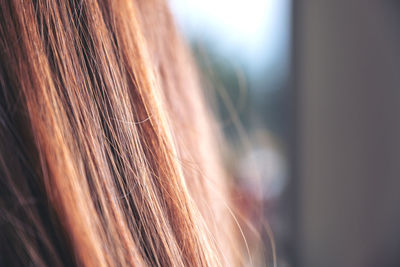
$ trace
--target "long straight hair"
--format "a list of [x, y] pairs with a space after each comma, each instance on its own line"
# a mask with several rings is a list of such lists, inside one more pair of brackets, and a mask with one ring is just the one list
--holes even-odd
[[231, 223], [229, 212], [226, 186], [216, 150], [214, 123], [204, 103], [197, 76], [186, 47], [177, 33], [165, 2], [160, 0], [0, 0], [0, 265], [15, 266], [224, 266], [233, 264]]

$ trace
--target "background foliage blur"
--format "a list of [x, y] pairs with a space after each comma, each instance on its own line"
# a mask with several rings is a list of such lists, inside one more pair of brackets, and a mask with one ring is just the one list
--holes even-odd
[[[268, 222], [272, 227], [275, 243], [278, 247], [280, 266], [283, 266], [286, 237], [288, 233], [284, 211], [281, 207], [284, 203], [282, 196], [288, 179], [287, 161], [288, 127], [288, 90], [290, 59], [290, 50], [291, 6], [289, 0], [214, 1], [210, 0], [172, 0], [171, 6], [179, 25], [189, 41], [203, 75], [209, 98], [214, 100], [221, 127], [228, 139], [228, 150], [225, 156], [226, 164], [236, 186], [235, 200], [239, 202], [240, 212], [256, 226], [262, 242], [257, 242], [258, 237], [243, 225], [250, 247], [253, 265], [261, 265], [272, 260], [272, 251], [270, 240], [262, 224]], [[263, 249], [256, 249], [256, 247], [266, 247]]]

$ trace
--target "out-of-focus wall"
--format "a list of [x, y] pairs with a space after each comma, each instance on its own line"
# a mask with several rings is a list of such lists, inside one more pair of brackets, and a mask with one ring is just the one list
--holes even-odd
[[294, 2], [294, 64], [294, 83], [297, 99], [296, 165], [297, 175], [296, 213], [296, 266], [311, 267], [315, 266], [336, 267], [400, 266], [400, 1], [382, 1], [344, 0], [336, 1], [302, 0]]

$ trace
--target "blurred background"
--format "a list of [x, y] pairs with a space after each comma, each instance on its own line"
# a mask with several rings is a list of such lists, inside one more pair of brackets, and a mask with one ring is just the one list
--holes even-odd
[[233, 184], [234, 198], [243, 216], [252, 223], [254, 229], [241, 222], [249, 245], [250, 257], [245, 255], [247, 266], [272, 266], [275, 250], [277, 266], [312, 266], [338, 267], [400, 266], [400, 143], [400, 41], [400, 2], [392, 0], [372, 1], [353, 0], [349, 1], [292, 0], [169, 0], [171, 9], [181, 31], [189, 42], [205, 81], [205, 89], [227, 139], [227, 143], [224, 159]]

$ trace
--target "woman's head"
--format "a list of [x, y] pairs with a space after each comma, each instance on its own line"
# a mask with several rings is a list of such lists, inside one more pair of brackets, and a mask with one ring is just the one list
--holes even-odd
[[228, 234], [231, 227], [227, 207], [225, 186], [215, 149], [213, 124], [204, 105], [190, 57], [176, 32], [165, 2], [161, 0], [30, 0], [0, 1], [0, 247], [0, 264], [50, 266], [147, 266], [214, 266], [231, 264], [232, 258]]

